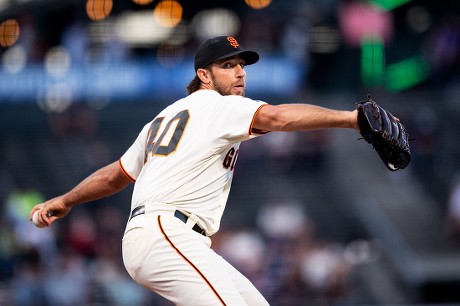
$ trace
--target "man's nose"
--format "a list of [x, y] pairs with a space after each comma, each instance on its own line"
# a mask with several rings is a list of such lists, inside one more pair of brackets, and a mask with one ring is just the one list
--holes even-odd
[[246, 73], [244, 67], [243, 67], [239, 65], [237, 65], [236, 75], [238, 78], [242, 78], [246, 76]]

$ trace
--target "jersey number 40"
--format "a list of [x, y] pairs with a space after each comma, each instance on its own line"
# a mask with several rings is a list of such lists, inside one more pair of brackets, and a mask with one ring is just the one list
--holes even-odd
[[152, 123], [149, 129], [147, 140], [147, 146], [146, 146], [144, 162], [146, 162], [149, 155], [153, 156], [156, 155], [166, 156], [174, 152], [181, 138], [186, 126], [189, 119], [190, 115], [188, 110], [183, 110], [176, 114], [166, 125], [164, 129], [156, 141], [157, 135], [164, 119], [164, 117], [157, 117]]

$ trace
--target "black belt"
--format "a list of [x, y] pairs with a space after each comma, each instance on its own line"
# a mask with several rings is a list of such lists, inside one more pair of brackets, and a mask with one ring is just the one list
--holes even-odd
[[[141, 215], [145, 213], [145, 207], [146, 206], [143, 205], [136, 207], [131, 213], [129, 220], [130, 220], [135, 217]], [[187, 223], [188, 217], [183, 213], [178, 210], [174, 211], [174, 216], [179, 219], [185, 223]], [[201, 228], [198, 224], [195, 224], [192, 229], [193, 230], [198, 233], [202, 235], [206, 236], [205, 230]]]

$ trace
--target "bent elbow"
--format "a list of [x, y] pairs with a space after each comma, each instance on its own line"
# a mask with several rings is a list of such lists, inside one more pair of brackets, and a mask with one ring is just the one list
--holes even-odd
[[128, 180], [121, 171], [119, 167], [118, 163], [114, 163], [110, 165], [109, 165], [101, 170], [103, 183], [110, 189], [116, 191], [121, 189], [127, 185], [129, 181]]

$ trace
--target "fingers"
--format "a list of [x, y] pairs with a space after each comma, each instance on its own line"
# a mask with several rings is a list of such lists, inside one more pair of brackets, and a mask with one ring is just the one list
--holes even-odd
[[46, 205], [46, 203], [42, 203], [37, 205], [31, 210], [29, 218], [30, 221], [33, 221], [33, 216], [36, 211], [38, 211], [38, 218], [37, 218], [39, 222], [47, 226], [48, 226], [55, 221], [59, 217], [55, 216], [55, 212], [50, 209], [49, 205]]
[[44, 210], [44, 211], [40, 213], [40, 220], [45, 224], [48, 226], [51, 224], [50, 217], [51, 215], [49, 211]]
[[31, 220], [33, 219], [33, 215], [36, 211], [40, 212], [38, 214], [37, 220], [44, 225], [49, 226], [55, 221], [66, 216], [70, 212], [71, 208], [66, 206], [62, 200], [62, 195], [61, 197], [57, 197], [49, 200], [43, 203], [37, 205], [31, 210], [30, 215]]
[[33, 208], [30, 213], [29, 218], [29, 219], [31, 222], [33, 218], [33, 214], [35, 213], [35, 211], [41, 210], [44, 205], [44, 203], [40, 204], [39, 204], [34, 207]]

